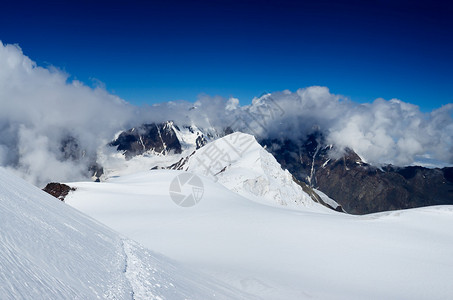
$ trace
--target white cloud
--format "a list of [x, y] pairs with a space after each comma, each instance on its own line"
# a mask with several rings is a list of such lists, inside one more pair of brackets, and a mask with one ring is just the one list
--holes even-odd
[[72, 136], [78, 139], [86, 154], [85, 163], [94, 158], [99, 143], [109, 141], [113, 132], [125, 127], [133, 114], [134, 108], [125, 102], [101, 88], [92, 89], [77, 81], [67, 82], [68, 75], [54, 68], [43, 68], [38, 66], [22, 53], [21, 49], [17, 46], [0, 44], [0, 161], [2, 165], [14, 168], [34, 183], [41, 184], [50, 179], [69, 180], [86, 176], [86, 166], [62, 161], [60, 148], [62, 139]]
[[395, 99], [387, 101], [383, 99], [377, 99], [372, 103], [360, 104], [351, 102], [347, 98], [332, 94], [324, 87], [310, 87], [291, 93], [274, 93], [269, 97], [285, 111], [283, 116], [272, 120], [267, 130], [267, 134], [276, 137], [282, 134], [289, 135], [295, 138], [303, 138], [306, 134], [318, 129], [324, 133], [329, 143], [342, 147], [349, 147], [353, 149], [367, 161], [376, 164], [390, 163], [398, 165], [405, 165], [413, 163], [416, 158], [427, 154], [435, 159], [453, 163], [453, 103], [427, 114], [421, 112], [417, 106]]
[[[68, 81], [68, 74], [53, 67], [45, 68], [39, 66], [23, 54], [21, 49], [14, 45], [3, 45], [0, 41], [0, 165], [13, 169], [30, 181], [41, 185], [51, 180], [68, 181], [86, 177], [88, 166], [96, 157], [97, 151], [109, 142], [117, 132], [145, 122], [157, 122], [173, 120], [180, 125], [190, 125], [221, 130], [230, 125], [238, 129], [264, 137], [279, 138], [283, 136], [293, 138], [302, 138], [315, 130], [321, 130], [330, 142], [343, 147], [351, 147], [366, 160], [373, 163], [391, 163], [401, 165], [413, 163], [417, 156], [428, 155], [438, 160], [453, 163], [453, 122], [452, 118], [453, 104], [446, 105], [428, 114], [422, 113], [417, 106], [394, 99], [387, 101], [381, 98], [367, 104], [354, 103], [345, 97], [333, 94], [325, 87], [314, 86], [291, 92], [287, 90], [266, 95], [255, 99], [251, 105], [241, 106], [236, 98], [227, 99], [216, 96], [201, 95], [195, 103], [184, 101], [171, 102], [142, 107], [136, 107], [107, 92], [101, 83], [93, 89], [77, 81]], [[74, 138], [84, 155], [78, 162], [62, 158], [61, 143], [70, 136]]]

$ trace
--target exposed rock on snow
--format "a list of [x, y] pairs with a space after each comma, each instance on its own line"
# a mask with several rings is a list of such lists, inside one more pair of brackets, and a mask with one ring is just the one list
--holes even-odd
[[65, 184], [53, 182], [52, 183], [48, 183], [44, 189], [42, 190], [44, 191], [58, 199], [62, 201], [64, 201], [64, 199], [68, 194], [71, 191], [75, 191], [75, 188], [71, 188], [71, 187]]

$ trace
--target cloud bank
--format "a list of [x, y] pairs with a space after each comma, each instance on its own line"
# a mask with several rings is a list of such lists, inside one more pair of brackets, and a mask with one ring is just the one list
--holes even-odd
[[[16, 170], [29, 181], [40, 184], [50, 180], [65, 180], [81, 178], [86, 178], [86, 165], [95, 158], [98, 145], [111, 139], [112, 132], [123, 128], [132, 117], [134, 113], [134, 108], [124, 101], [100, 88], [92, 89], [77, 81], [68, 82], [68, 75], [56, 68], [41, 68], [23, 54], [20, 48], [14, 45], [3, 45], [0, 41], [0, 165]], [[72, 146], [80, 149], [80, 161], [68, 160], [61, 151], [62, 142], [71, 137], [78, 141]]]
[[109, 93], [103, 87], [91, 88], [78, 81], [69, 81], [67, 74], [53, 67], [45, 68], [38, 66], [15, 45], [3, 45], [0, 41], [0, 165], [13, 170], [29, 181], [39, 185], [52, 181], [69, 181], [87, 178], [87, 169], [118, 131], [145, 123], [173, 120], [180, 125], [190, 125], [222, 131], [227, 127], [255, 134], [259, 138], [283, 138], [303, 139], [307, 134], [317, 130], [323, 132], [328, 142], [340, 147], [350, 147], [370, 163], [392, 163], [398, 165], [412, 164], [418, 157], [427, 155], [434, 159], [453, 164], [453, 104], [449, 104], [429, 113], [422, 113], [417, 106], [394, 99], [389, 100], [377, 99], [372, 103], [358, 104], [343, 96], [330, 93], [326, 87], [311, 87], [300, 89], [294, 92], [286, 91], [272, 93], [253, 100], [252, 104], [241, 106], [238, 99], [201, 95], [195, 103], [184, 101], [175, 101], [148, 106], [136, 107]]
[[248, 110], [253, 110], [258, 105], [278, 105], [283, 113], [276, 117], [268, 117], [269, 123], [263, 135], [275, 138], [286, 136], [296, 139], [301, 139], [309, 133], [319, 129], [323, 133], [328, 142], [342, 148], [348, 147], [353, 149], [363, 158], [367, 161], [374, 164], [382, 164], [409, 165], [419, 158], [426, 156], [433, 159], [453, 164], [453, 104], [446, 105], [429, 113], [422, 113], [417, 106], [395, 99], [388, 100], [378, 99], [371, 103], [360, 104], [352, 102], [348, 98], [330, 93], [327, 87], [309, 87], [293, 92], [283, 92], [275, 93], [256, 100]]

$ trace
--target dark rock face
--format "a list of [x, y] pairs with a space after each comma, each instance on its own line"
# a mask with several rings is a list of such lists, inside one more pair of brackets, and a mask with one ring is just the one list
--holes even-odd
[[202, 147], [207, 144], [207, 142], [206, 138], [202, 135], [201, 135], [196, 138], [196, 149], [198, 149]]
[[64, 199], [68, 194], [71, 191], [75, 191], [76, 189], [64, 184], [53, 182], [48, 184], [47, 184], [45, 188], [42, 190], [57, 198], [62, 201], [64, 201]]
[[182, 153], [181, 145], [172, 126], [173, 122], [166, 122], [158, 124], [154, 123], [141, 125], [140, 127], [130, 129], [121, 133], [116, 140], [110, 143], [111, 146], [116, 146], [118, 151], [123, 151], [127, 159], [129, 159], [137, 155], [143, 154], [148, 151], [153, 151], [158, 153], [167, 154], [170, 152], [178, 153]]
[[195, 154], [195, 151], [194, 150], [189, 156], [181, 158], [179, 161], [167, 167], [164, 167], [164, 169], [175, 170], [183, 170], [189, 160], [189, 158]]
[[[196, 145], [196, 149], [198, 149], [202, 147], [208, 143], [208, 142], [203, 133], [202, 133], [198, 131], [196, 132], [197, 136], [195, 143]], [[184, 126], [182, 127], [188, 129], [191, 134], [195, 134], [195, 131], [193, 127], [191, 126]], [[180, 131], [179, 127], [175, 125], [175, 128], [179, 131]]]
[[331, 158], [329, 154], [333, 147], [324, 144], [322, 135], [312, 134], [304, 141], [297, 142], [286, 140], [281, 141], [275, 140], [265, 140], [260, 142], [277, 158], [282, 167], [288, 169], [297, 179], [306, 183], [311, 187], [319, 189], [340, 204], [346, 212], [357, 214], [361, 214], [391, 210], [411, 208], [433, 205], [453, 204], [453, 168], [431, 169], [415, 166], [399, 168], [392, 165], [380, 168], [364, 163], [356, 153], [350, 149], [346, 149], [344, 154], [339, 158]]
[[453, 204], [453, 182], [447, 180], [444, 176], [445, 169], [429, 169], [421, 167], [412, 167], [398, 168], [389, 166], [381, 170], [371, 166], [355, 166], [347, 159], [343, 161], [336, 161], [327, 167], [319, 170], [316, 176], [319, 189], [329, 195], [342, 204], [346, 211], [359, 214], [382, 211], [420, 207], [432, 205]]

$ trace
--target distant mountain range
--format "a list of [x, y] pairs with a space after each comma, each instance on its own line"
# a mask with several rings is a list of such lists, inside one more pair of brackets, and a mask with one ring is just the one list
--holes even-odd
[[[287, 169], [294, 176], [294, 181], [315, 192], [319, 190], [337, 203], [341, 209], [349, 213], [358, 214], [445, 204], [453, 204], [453, 168], [428, 168], [420, 166], [397, 167], [392, 165], [374, 166], [365, 162], [350, 148], [345, 149], [340, 156], [335, 146], [326, 143], [322, 133], [315, 131], [304, 138], [296, 139], [282, 135], [280, 138], [258, 138], [257, 140], [267, 151], [273, 155], [283, 169]], [[152, 167], [181, 168], [188, 155], [215, 140], [232, 132], [230, 126], [221, 130], [213, 128], [201, 128], [194, 125], [177, 124], [168, 121], [161, 123], [148, 123], [122, 132], [110, 143], [127, 161], [140, 156], [152, 156], [167, 157], [164, 164], [157, 164]], [[95, 179], [101, 178], [103, 170], [101, 165], [93, 165], [92, 170]], [[75, 156], [70, 153], [65, 153], [69, 157]], [[66, 152], [69, 147], [64, 147]]]
[[265, 140], [261, 141], [283, 167], [289, 170], [296, 178], [305, 182], [314, 188], [318, 189], [339, 203], [345, 211], [355, 214], [363, 214], [375, 212], [421, 207], [432, 205], [453, 204], [453, 168], [429, 168], [418, 166], [397, 167], [390, 165], [377, 167], [366, 163], [351, 149], [346, 149], [342, 157], [332, 158], [330, 152], [334, 146], [325, 144], [321, 135], [314, 134], [301, 141], [295, 141], [286, 139], [280, 140]]

